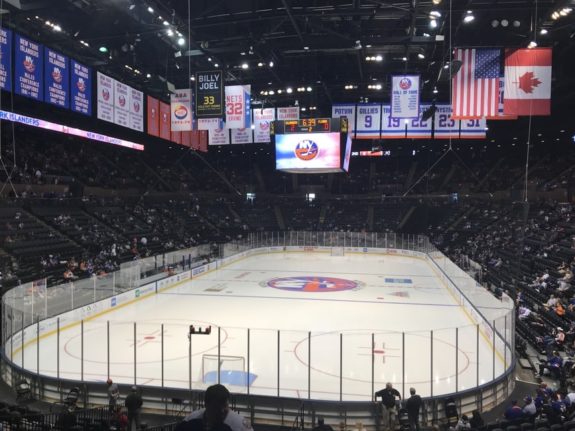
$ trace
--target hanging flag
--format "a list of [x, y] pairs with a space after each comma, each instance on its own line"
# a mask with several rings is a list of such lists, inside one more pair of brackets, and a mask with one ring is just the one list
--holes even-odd
[[552, 48], [536, 48], [532, 49], [506, 50], [505, 57], [505, 78], [504, 113], [508, 115], [550, 115], [551, 84], [552, 70]]
[[466, 119], [497, 115], [499, 88], [500, 64], [500, 49], [462, 49], [456, 48], [454, 58], [462, 63], [461, 68], [453, 78], [452, 83], [452, 91], [453, 119]]
[[192, 89], [179, 89], [171, 94], [171, 131], [191, 131], [193, 127], [192, 122]]
[[226, 116], [225, 122], [227, 128], [232, 129], [251, 128], [251, 85], [237, 85], [235, 86], [225, 86], [225, 112]]
[[419, 83], [420, 79], [419, 75], [402, 75], [398, 76], [392, 76], [391, 103], [391, 118], [418, 118], [419, 114], [420, 88]]
[[518, 117], [515, 115], [504, 115], [504, 105], [505, 83], [505, 79], [502, 75], [499, 80], [499, 85], [498, 110], [497, 115], [492, 117], [487, 115], [486, 119], [491, 120], [516, 120]]

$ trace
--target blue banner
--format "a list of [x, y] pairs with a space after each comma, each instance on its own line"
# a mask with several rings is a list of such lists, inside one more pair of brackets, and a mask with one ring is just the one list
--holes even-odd
[[12, 31], [0, 28], [0, 89], [10, 91], [12, 87], [11, 84], [11, 79], [12, 47]]
[[31, 41], [16, 34], [15, 55], [15, 93], [38, 100], [43, 100], [43, 55], [42, 46], [35, 42]]
[[79, 63], [74, 60], [71, 60], [71, 109], [76, 112], [90, 116], [92, 113], [92, 72], [90, 68]]
[[44, 64], [45, 68], [45, 90], [44, 101], [63, 108], [69, 108], [69, 96], [70, 92], [69, 85], [69, 58], [59, 53], [45, 47], [45, 60]]

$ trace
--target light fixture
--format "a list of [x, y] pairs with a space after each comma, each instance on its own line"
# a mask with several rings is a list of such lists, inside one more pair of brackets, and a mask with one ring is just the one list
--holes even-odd
[[210, 57], [208, 57], [207, 60], [208, 62], [212, 62], [212, 58]]
[[269, 93], [269, 95], [273, 95], [276, 93], [272, 90], [270, 90]]
[[424, 59], [425, 57], [426, 56], [422, 53], [418, 53], [418, 58], [420, 59]]
[[306, 91], [307, 89], [307, 92], [311, 92], [312, 91], [312, 87], [307, 87]]
[[433, 92], [433, 94], [437, 94], [438, 92], [437, 87], [434, 87]]
[[432, 36], [428, 33], [423, 33], [423, 37], [427, 37], [428, 38]]
[[531, 49], [537, 47], [537, 43], [536, 41], [532, 41], [528, 44], [527, 48]]
[[544, 28], [543, 27], [540, 31], [541, 36], [542, 35], [544, 35], [548, 34], [548, 30]]
[[272, 61], [269, 62], [269, 67], [272, 68], [274, 67], [274, 62]]
[[193, 74], [190, 78], [191, 81], [195, 81], [195, 77]]
[[174, 33], [172, 29], [168, 29], [166, 32], [166, 33], [169, 37], [173, 37], [174, 35]]
[[440, 12], [436, 10], [432, 10], [434, 11], [431, 11], [429, 15], [431, 15], [429, 16], [433, 18], [432, 19], [438, 18], [442, 16]]
[[432, 2], [434, 5], [438, 5], [441, 4], [442, 0], [432, 0]]
[[402, 60], [405, 62], [409, 59], [405, 56], [401, 58], [403, 59]]
[[506, 19], [502, 19], [501, 22], [501, 26], [503, 27], [507, 27], [509, 25], [509, 21]]
[[241, 68], [245, 70], [249, 68], [249, 67], [248, 63], [242, 63], [241, 66]]
[[293, 89], [290, 87], [289, 86], [286, 90], [287, 93], [289, 94], [293, 93]]
[[185, 39], [182, 37], [180, 37], [177, 42], [179, 46], [183, 46], [185, 43]]
[[214, 67], [217, 67], [215, 68], [219, 67], [219, 64], [218, 63], [214, 63]]
[[149, 6], [147, 9], [148, 12], [150, 13], [154, 13], [154, 9], [153, 8]]
[[163, 24], [164, 26], [168, 26], [169, 24], [169, 22], [165, 20], [164, 19]]
[[464, 23], [468, 23], [472, 22], [475, 18], [472, 12], [473, 11], [468, 10], [466, 13], [466, 14], [463, 19]]
[[100, 46], [99, 48], [99, 52], [103, 53], [107, 53], [108, 52], [108, 48], [104, 46]]
[[516, 20], [513, 21], [513, 26], [516, 28], [520, 27], [521, 24], [520, 21]]
[[437, 20], [433, 19], [431, 19], [429, 23], [429, 27], [432, 28], [437, 28], [438, 25]]
[[495, 19], [495, 20], [492, 21], [491, 24], [493, 28], [497, 28], [499, 25], [499, 21]]
[[301, 111], [305, 112], [306, 111], [306, 107], [301, 107]]
[[62, 31], [61, 27], [59, 25], [55, 25], [51, 28], [53, 28], [53, 31], [58, 32]]
[[378, 55], [375, 57], [375, 61], [381, 62], [383, 59], [382, 55]]
[[149, 73], [147, 73], [146, 76], [146, 78], [150, 79], [152, 75]]
[[282, 94], [283, 92], [283, 90], [282, 89], [278, 89], [277, 92], [278, 94]]
[[263, 67], [264, 64], [261, 62], [259, 62], [258, 65], [258, 67]]
[[309, 46], [304, 46], [303, 49], [305, 50], [309, 50]]

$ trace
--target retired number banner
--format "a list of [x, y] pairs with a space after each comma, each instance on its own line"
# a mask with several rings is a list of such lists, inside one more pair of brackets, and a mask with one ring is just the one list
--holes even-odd
[[212, 118], [223, 117], [224, 113], [223, 80], [223, 71], [209, 71], [205, 72], [196, 72], [196, 98], [195, 109], [197, 118]]
[[236, 129], [251, 128], [251, 85], [237, 85], [235, 86], [225, 86], [226, 112], [226, 127], [229, 129]]

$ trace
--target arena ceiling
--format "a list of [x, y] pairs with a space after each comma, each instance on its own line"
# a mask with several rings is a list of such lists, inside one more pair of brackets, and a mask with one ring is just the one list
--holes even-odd
[[[422, 74], [425, 100], [449, 100], [449, 65], [451, 48], [458, 46], [523, 47], [536, 38], [538, 46], [554, 46], [554, 93], [556, 102], [571, 106], [575, 88], [575, 76], [571, 71], [574, 56], [575, 12], [552, 20], [552, 13], [575, 6], [573, 0], [199, 0], [2, 0], [3, 23], [153, 94], [167, 96], [168, 83], [180, 88], [189, 85], [189, 71], [220, 69], [226, 70], [226, 82], [252, 84], [253, 92], [260, 101], [279, 106], [292, 104], [297, 100], [302, 106], [317, 106], [325, 111], [333, 102], [369, 100], [374, 101], [388, 100], [389, 78], [391, 74], [405, 72]], [[471, 13], [474, 19], [466, 23], [464, 18]]]

